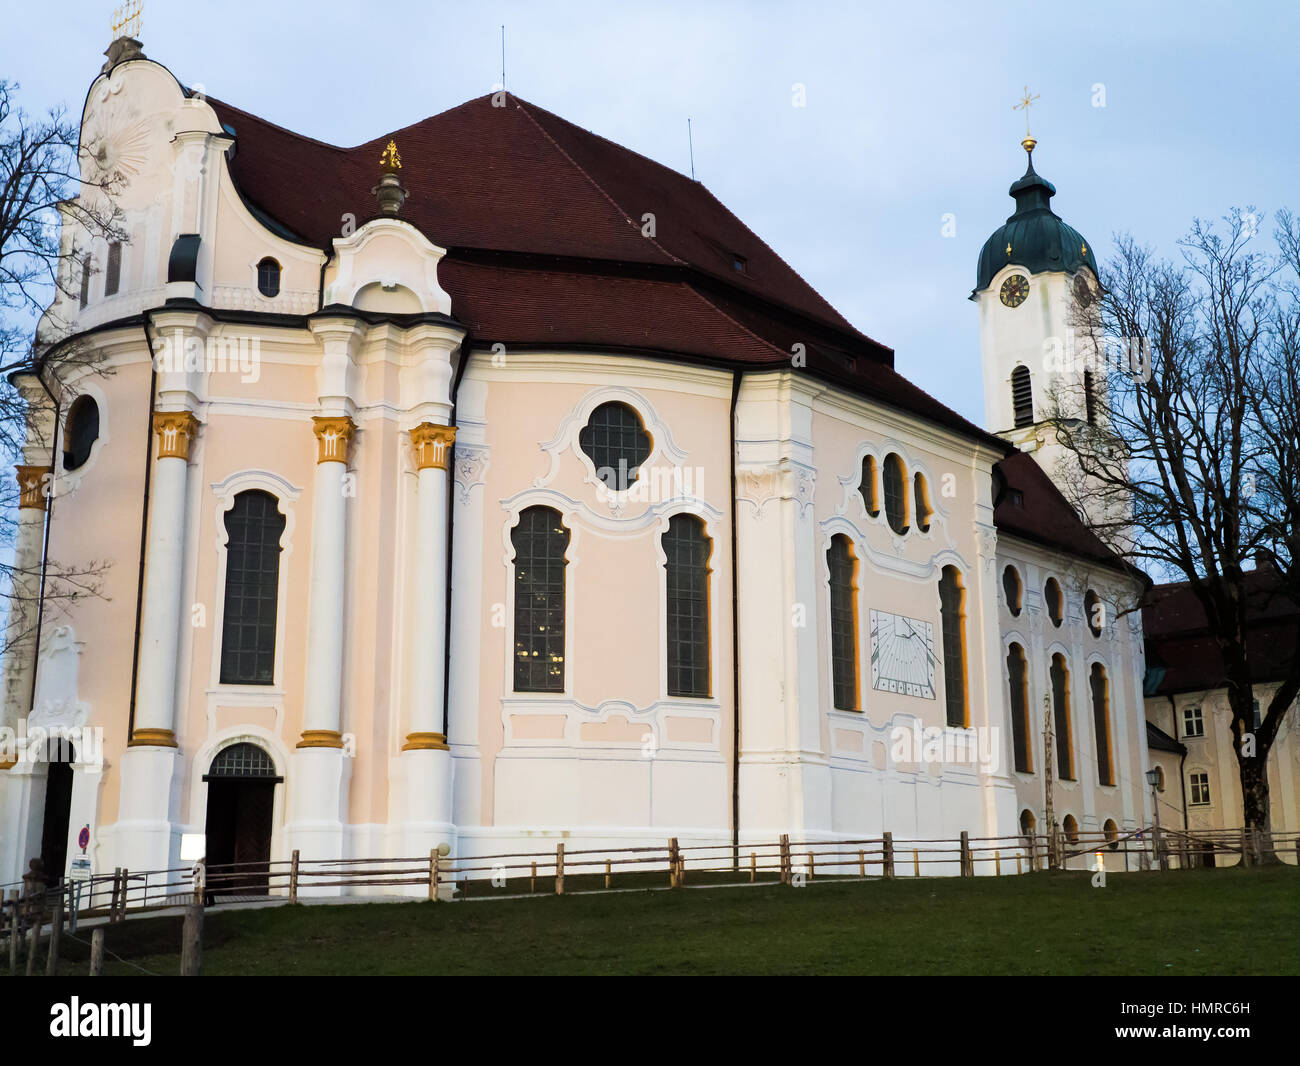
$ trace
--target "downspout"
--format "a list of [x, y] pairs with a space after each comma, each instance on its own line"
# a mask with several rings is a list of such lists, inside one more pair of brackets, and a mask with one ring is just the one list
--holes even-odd
[[[455, 489], [454, 444], [448, 471], [446, 510], [447, 519], [445, 596], [444, 662], [442, 704], [443, 737], [450, 743], [447, 733], [449, 726], [449, 699], [451, 670], [452, 588], [454, 544], [454, 493]], [[457, 425], [457, 412], [456, 403], [459, 387], [472, 354], [470, 336], [467, 332], [461, 343], [461, 357], [457, 365], [450, 393], [451, 408], [449, 421], [452, 426]]]
[[142, 622], [142, 612], [152, 468], [153, 433], [153, 418], [156, 405], [157, 383], [157, 364], [150, 334], [150, 310], [143, 312], [143, 329], [151, 365], [151, 379], [146, 434], [143, 502], [141, 515], [139, 557], [137, 581], [137, 597], [134, 628], [127, 739], [128, 744], [134, 732], [134, 717], [136, 705]]
[[[38, 603], [32, 665], [32, 682], [29, 696], [28, 717], [33, 712], [36, 689], [36, 676], [43, 625], [43, 613], [49, 550], [55, 496], [51, 490], [47, 498], [40, 576], [38, 591]], [[60, 404], [45, 382], [40, 372], [41, 363], [35, 369], [35, 376], [54, 405], [53, 435], [50, 465], [50, 487], [53, 485], [59, 438], [59, 424]]]
[[739, 781], [740, 703], [740, 651], [738, 625], [738, 571], [736, 425], [736, 414], [742, 373], [734, 370], [729, 414], [730, 528], [733, 708], [732, 795], [732, 835], [733, 867], [738, 870], [740, 861], [739, 836], [740, 827], [739, 820], [740, 802]]
[[[1188, 753], [1184, 743], [1184, 751], [1180, 759], [1179, 772], [1182, 803], [1183, 830], [1185, 834], [1189, 830], [1188, 819], [1186, 788], [1185, 761]], [[1168, 695], [1174, 732], [1174, 739], [1182, 743], [1178, 736], [1178, 718], [1176, 705], [1172, 695]]]

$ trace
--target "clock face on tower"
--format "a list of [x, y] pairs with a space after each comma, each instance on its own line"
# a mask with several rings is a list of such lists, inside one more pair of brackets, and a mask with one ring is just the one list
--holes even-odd
[[873, 689], [935, 700], [935, 681], [934, 628], [932, 623], [872, 609], [870, 613], [870, 634]]
[[1012, 274], [1005, 279], [1000, 289], [1000, 300], [1006, 307], [1015, 308], [1021, 305], [1027, 297], [1029, 289], [1028, 279], [1024, 275]]

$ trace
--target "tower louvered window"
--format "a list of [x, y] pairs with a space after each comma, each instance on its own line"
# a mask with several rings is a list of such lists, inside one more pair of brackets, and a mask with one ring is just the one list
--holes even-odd
[[519, 522], [510, 532], [514, 552], [514, 691], [562, 692], [564, 688], [565, 642], [565, 554], [569, 541], [569, 532], [564, 526], [559, 512], [547, 507], [530, 507], [521, 512]]
[[1022, 365], [1016, 367], [1011, 374], [1012, 393], [1014, 416], [1014, 424], [1016, 428], [1032, 425], [1034, 420], [1032, 388], [1030, 370]]
[[281, 539], [285, 526], [285, 516], [279, 513], [277, 499], [270, 494], [257, 489], [237, 494], [230, 510], [226, 512], [227, 552], [220, 681], [224, 684], [273, 684], [274, 673]]

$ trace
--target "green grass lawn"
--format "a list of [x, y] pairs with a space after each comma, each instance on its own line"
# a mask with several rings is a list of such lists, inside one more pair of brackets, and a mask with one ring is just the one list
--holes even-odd
[[[1285, 867], [1260, 870], [1227, 869], [1109, 875], [1106, 888], [1092, 888], [1089, 873], [1056, 873], [1017, 877], [816, 883], [800, 889], [768, 885], [471, 902], [287, 907], [206, 915], [203, 973], [211, 975], [594, 974], [798, 974], [1191, 975], [1300, 974], [1300, 871]], [[177, 974], [180, 918], [138, 919], [108, 929], [107, 949], [157, 974]], [[86, 948], [65, 939], [63, 972], [85, 973]], [[106, 975], [138, 972], [109, 957]]]

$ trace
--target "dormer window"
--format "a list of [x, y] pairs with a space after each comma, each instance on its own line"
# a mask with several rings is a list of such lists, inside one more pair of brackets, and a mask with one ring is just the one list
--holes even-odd
[[736, 272], [744, 274], [747, 273], [747, 259], [739, 255], [733, 255], [733, 268]]
[[281, 266], [276, 260], [270, 257], [266, 257], [257, 264], [257, 281], [259, 292], [267, 298], [274, 298], [280, 292], [280, 284]]

